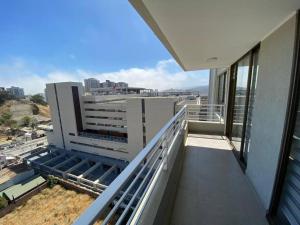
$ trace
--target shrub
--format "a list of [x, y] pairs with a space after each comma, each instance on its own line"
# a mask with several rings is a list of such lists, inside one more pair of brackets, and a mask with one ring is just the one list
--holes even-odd
[[22, 122], [22, 126], [29, 126], [31, 122], [31, 118], [28, 116], [24, 116], [22, 119], [21, 124]]
[[32, 104], [32, 109], [33, 115], [38, 115], [39, 113], [39, 108], [36, 104]]
[[8, 205], [8, 201], [3, 197], [0, 196], [0, 210], [4, 208]]
[[58, 182], [57, 178], [53, 177], [55, 176], [50, 175], [49, 174], [47, 183], [49, 188], [53, 188]]
[[38, 94], [31, 96], [30, 100], [35, 103], [43, 105], [47, 105], [48, 104], [44, 101], [44, 97], [42, 95]]
[[10, 120], [12, 116], [13, 115], [9, 112], [5, 112], [1, 115], [0, 120], [0, 124], [6, 124], [6, 122]]

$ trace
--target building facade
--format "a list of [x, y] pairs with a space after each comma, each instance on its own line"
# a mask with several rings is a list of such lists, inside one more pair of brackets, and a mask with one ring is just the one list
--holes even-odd
[[86, 92], [90, 92], [91, 90], [96, 88], [100, 88], [100, 84], [99, 80], [98, 80], [94, 78], [87, 78], [89, 79], [84, 79], [84, 84], [85, 90]]
[[84, 95], [84, 90], [81, 83], [66, 82], [62, 83], [47, 84], [46, 89], [47, 98], [51, 111], [53, 127], [53, 131], [48, 134], [48, 142], [56, 147], [70, 150], [82, 151], [119, 159], [129, 160], [133, 159], [136, 155], [152, 138], [167, 121], [174, 115], [177, 98], [150, 97], [146, 98], [138, 97], [118, 96], [98, 96]]
[[24, 90], [23, 88], [11, 86], [11, 87], [6, 89], [7, 92], [11, 95], [15, 96], [17, 98], [23, 98], [24, 96]]

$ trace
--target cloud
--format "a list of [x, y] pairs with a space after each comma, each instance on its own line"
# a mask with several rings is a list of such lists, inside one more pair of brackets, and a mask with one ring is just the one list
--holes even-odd
[[66, 71], [58, 69], [52, 69], [48, 72], [38, 72], [30, 67], [23, 59], [14, 59], [11, 63], [3, 65], [0, 64], [0, 86], [8, 87], [9, 86], [17, 86], [25, 88], [25, 94], [32, 94], [44, 92], [45, 84], [47, 83], [71, 81], [81, 82], [86, 78], [93, 77], [98, 79], [102, 82], [107, 80], [127, 82], [130, 86], [137, 87], [142, 87], [163, 90], [171, 88], [186, 88], [204, 85], [208, 85], [208, 70], [188, 72], [184, 72], [173, 59], [160, 61], [152, 68], [134, 68], [124, 69], [114, 72], [101, 73], [93, 71], [80, 70], [80, 69], [73, 71]]

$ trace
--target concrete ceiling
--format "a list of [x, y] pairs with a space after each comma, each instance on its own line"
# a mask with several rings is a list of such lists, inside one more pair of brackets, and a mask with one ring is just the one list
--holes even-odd
[[184, 70], [195, 70], [207, 68], [217, 68], [229, 66], [262, 40], [292, 15], [300, 8], [300, 0], [130, 0], [131, 3], [152, 29]]

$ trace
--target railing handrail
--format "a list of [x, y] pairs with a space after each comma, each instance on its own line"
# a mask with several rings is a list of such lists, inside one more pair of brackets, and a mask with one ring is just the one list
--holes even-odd
[[221, 104], [203, 104], [199, 103], [201, 104], [185, 104], [188, 106], [186, 107], [193, 106], [201, 107], [206, 106], [213, 106], [222, 107], [225, 105]]
[[97, 220], [106, 209], [109, 204], [111, 203], [121, 190], [126, 183], [130, 178], [136, 172], [139, 167], [149, 155], [159, 142], [164, 135], [172, 125], [182, 114], [186, 109], [186, 104], [178, 113], [169, 120], [151, 140], [138, 154], [121, 173], [109, 186], [85, 211], [72, 225], [81, 225], [86, 224], [90, 225], [97, 221]]

